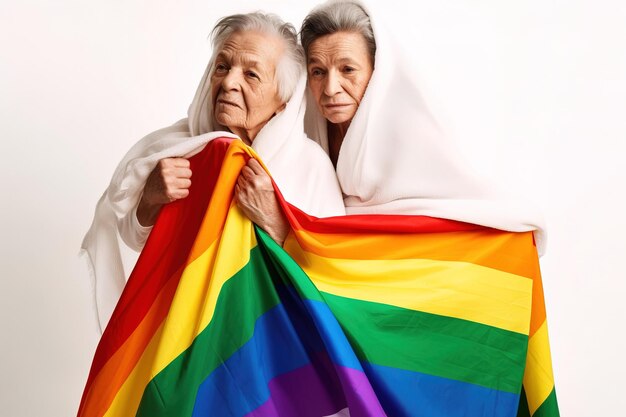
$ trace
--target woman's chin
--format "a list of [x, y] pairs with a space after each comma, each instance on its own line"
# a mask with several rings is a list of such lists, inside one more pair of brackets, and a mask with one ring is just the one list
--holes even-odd
[[354, 114], [350, 113], [333, 113], [325, 115], [326, 120], [333, 124], [341, 124], [349, 122], [352, 118]]

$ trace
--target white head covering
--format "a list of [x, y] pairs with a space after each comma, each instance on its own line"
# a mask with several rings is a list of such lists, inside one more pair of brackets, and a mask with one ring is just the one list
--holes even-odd
[[[369, 8], [364, 7], [370, 18], [376, 42], [375, 68], [365, 94], [344, 138], [337, 161], [337, 174], [343, 193], [347, 213], [381, 213], [423, 215], [461, 221], [514, 232], [533, 231], [540, 254], [545, 246], [545, 230], [541, 214], [527, 204], [514, 199], [484, 179], [478, 177], [460, 157], [450, 139], [446, 137], [432, 114], [420, 91], [416, 71], [405, 62], [406, 51], [402, 51]], [[307, 113], [305, 117], [305, 131], [328, 152], [327, 124], [309, 93]]]
[[[208, 142], [219, 137], [237, 137], [231, 133], [223, 131], [212, 131], [212, 107], [210, 95], [210, 77], [212, 66], [210, 61], [188, 112], [188, 118], [183, 119], [171, 126], [149, 134], [132, 147], [122, 160], [115, 171], [109, 186], [97, 204], [93, 222], [82, 243], [92, 278], [97, 317], [101, 330], [105, 327], [124, 287], [126, 278], [122, 264], [121, 250], [126, 250], [118, 243], [118, 233], [130, 248], [140, 251], [151, 229], [140, 226], [136, 217], [136, 209], [141, 197], [147, 177], [161, 159], [171, 157], [190, 157], [201, 151]], [[253, 142], [252, 147], [262, 158], [286, 200], [310, 214], [321, 217], [345, 214], [341, 193], [332, 165], [323, 150], [315, 143], [306, 137], [303, 131], [303, 119], [306, 107], [305, 102], [306, 76], [302, 74], [295, 91], [284, 110], [272, 118], [261, 130]]]

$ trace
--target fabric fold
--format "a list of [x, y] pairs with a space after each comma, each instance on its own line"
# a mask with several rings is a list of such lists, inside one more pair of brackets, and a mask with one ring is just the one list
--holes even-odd
[[347, 415], [354, 417], [411, 416], [458, 417], [470, 415], [513, 417], [519, 415], [558, 416], [537, 252], [531, 232], [508, 232], [482, 226], [423, 216], [389, 215], [361, 215], [313, 218], [281, 198], [281, 206], [293, 229], [283, 248], [245, 217], [232, 201], [232, 191], [242, 165], [259, 155], [240, 141], [224, 138], [215, 140], [189, 161], [200, 176], [195, 180], [205, 191], [165, 207], [153, 229], [97, 348], [77, 416], [273, 416], [277, 417]]

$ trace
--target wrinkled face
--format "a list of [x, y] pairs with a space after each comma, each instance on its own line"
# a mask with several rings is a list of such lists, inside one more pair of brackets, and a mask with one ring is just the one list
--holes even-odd
[[226, 41], [217, 55], [214, 70], [211, 76], [211, 89], [215, 120], [221, 125], [226, 127], [245, 141], [251, 143], [256, 135], [275, 113], [283, 109], [284, 105], [278, 94], [278, 83], [276, 77], [276, 68], [282, 55], [284, 46], [281, 40], [274, 36], [254, 31], [245, 31], [232, 34]]
[[309, 87], [321, 112], [329, 122], [337, 124], [349, 123], [355, 114], [362, 99], [373, 71], [373, 63], [368, 50], [366, 40], [361, 34], [354, 32], [339, 32], [317, 38], [309, 47], [307, 68]]

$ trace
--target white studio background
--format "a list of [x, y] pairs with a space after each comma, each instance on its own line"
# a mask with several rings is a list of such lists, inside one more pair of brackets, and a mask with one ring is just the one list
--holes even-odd
[[[91, 222], [94, 206], [122, 155], [143, 135], [184, 117], [211, 52], [207, 36], [216, 19], [227, 14], [261, 9], [277, 13], [297, 26], [316, 1], [293, 2], [262, 0], [221, 2], [195, 1], [17, 1], [0, 0], [0, 120], [2, 145], [0, 219], [0, 416], [70, 416], [76, 412], [97, 341], [84, 266], [76, 257], [82, 237]], [[511, 186], [520, 187], [544, 209], [549, 225], [548, 251], [542, 263], [558, 398], [564, 417], [611, 416], [626, 408], [623, 360], [626, 276], [622, 266], [626, 251], [624, 139], [626, 135], [626, 8], [624, 1], [536, 0], [415, 0], [411, 2], [385, 1], [384, 19], [392, 23], [445, 115], [447, 126], [479, 169]]]

